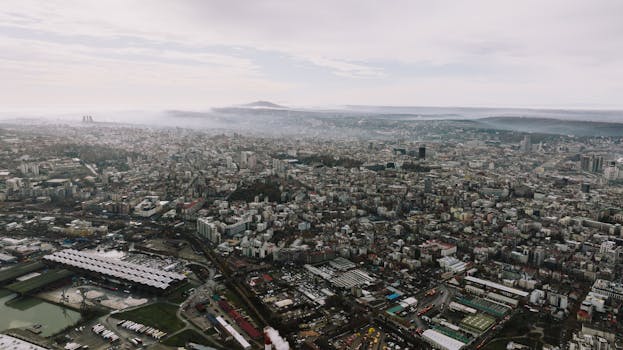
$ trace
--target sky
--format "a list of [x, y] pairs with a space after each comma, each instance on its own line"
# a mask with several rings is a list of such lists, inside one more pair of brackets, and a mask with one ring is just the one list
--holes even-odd
[[327, 0], [300, 1], [122, 0], [42, 0], [5, 0], [0, 12], [0, 110], [199, 109], [265, 100], [292, 106], [378, 105], [569, 108], [578, 109], [623, 109], [623, 0], [529, 0], [411, 1]]

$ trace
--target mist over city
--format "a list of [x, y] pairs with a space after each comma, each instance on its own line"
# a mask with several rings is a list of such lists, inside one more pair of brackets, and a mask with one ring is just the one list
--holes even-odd
[[389, 1], [137, 1], [9, 0], [0, 12], [0, 350], [211, 350], [240, 349], [289, 350], [615, 350], [623, 348], [623, 172], [623, 3], [619, 1]]

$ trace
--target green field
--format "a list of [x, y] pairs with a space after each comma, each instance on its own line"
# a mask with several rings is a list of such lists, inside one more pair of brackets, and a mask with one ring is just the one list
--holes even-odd
[[12, 281], [18, 277], [22, 276], [35, 271], [43, 269], [46, 265], [43, 263], [38, 261], [34, 262], [19, 264], [4, 270], [0, 271], [0, 284]]
[[484, 350], [506, 350], [506, 346], [509, 341], [510, 340], [499, 339], [489, 342], [484, 348]]
[[191, 329], [187, 329], [161, 342], [165, 345], [177, 347], [183, 347], [189, 342], [190, 342], [202, 345], [209, 345], [206, 339], [202, 336], [196, 331]]
[[[550, 333], [556, 330], [560, 331], [560, 325], [556, 323], [550, 323], [538, 322], [538, 315], [522, 310], [521, 310], [509, 320], [495, 338], [484, 347], [483, 350], [505, 350], [507, 342], [512, 341], [527, 345], [532, 349], [538, 350], [542, 348], [544, 342], [540, 339], [540, 335], [532, 330], [532, 325], [544, 326], [545, 337], [551, 336]], [[552, 343], [557, 345], [558, 341]]]
[[181, 285], [178, 286], [168, 294], [167, 298], [170, 302], [178, 304], [180, 304], [185, 301], [187, 297], [183, 294], [191, 288], [195, 288], [199, 285], [188, 282], [186, 282]]
[[66, 279], [73, 275], [73, 272], [63, 269], [53, 269], [41, 274], [41, 275], [33, 277], [24, 281], [14, 283], [7, 286], [6, 285], [6, 289], [15, 292], [19, 294], [26, 294], [31, 292], [36, 291], [48, 285], [61, 280]]
[[461, 322], [461, 326], [474, 331], [481, 333], [485, 332], [489, 328], [495, 323], [495, 319], [492, 317], [485, 314], [480, 313], [475, 315], [470, 315], [464, 318]]
[[122, 320], [128, 320], [147, 325], [168, 333], [172, 333], [183, 328], [185, 324], [176, 315], [179, 306], [163, 303], [155, 303], [136, 309], [115, 314], [114, 318]]
[[530, 332], [530, 326], [534, 324], [537, 320], [534, 314], [528, 312], [520, 311], [515, 315], [507, 322], [505, 324], [503, 329], [499, 332], [498, 337], [512, 337], [521, 336], [526, 334]]

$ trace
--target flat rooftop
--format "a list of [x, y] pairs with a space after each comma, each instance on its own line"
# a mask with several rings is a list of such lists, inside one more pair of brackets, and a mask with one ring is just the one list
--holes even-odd
[[20, 339], [9, 335], [0, 334], [0, 349], [21, 350], [48, 350], [48, 349]]
[[437, 345], [440, 349], [455, 350], [459, 350], [465, 346], [466, 344], [460, 341], [443, 334], [443, 333], [430, 329], [426, 329], [422, 334], [423, 338]]
[[530, 293], [514, 288], [508, 287], [504, 285], [487, 280], [478, 278], [471, 276], [466, 276], [465, 279], [467, 281], [492, 288], [509, 293], [517, 295], [521, 297], [527, 297]]
[[466, 317], [461, 321], [461, 325], [463, 325], [473, 329], [477, 330], [481, 333], [485, 331], [495, 323], [495, 318], [482, 314], [477, 314], [475, 315], [470, 315]]

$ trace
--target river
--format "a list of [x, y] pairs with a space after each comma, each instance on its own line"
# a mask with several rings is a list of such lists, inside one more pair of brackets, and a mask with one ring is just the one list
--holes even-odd
[[37, 324], [42, 325], [41, 330], [41, 336], [46, 337], [52, 335], [69, 326], [76, 324], [81, 318], [79, 312], [32, 297], [24, 297], [16, 298], [16, 294], [6, 290], [0, 290], [0, 332], [10, 328], [28, 327]]

